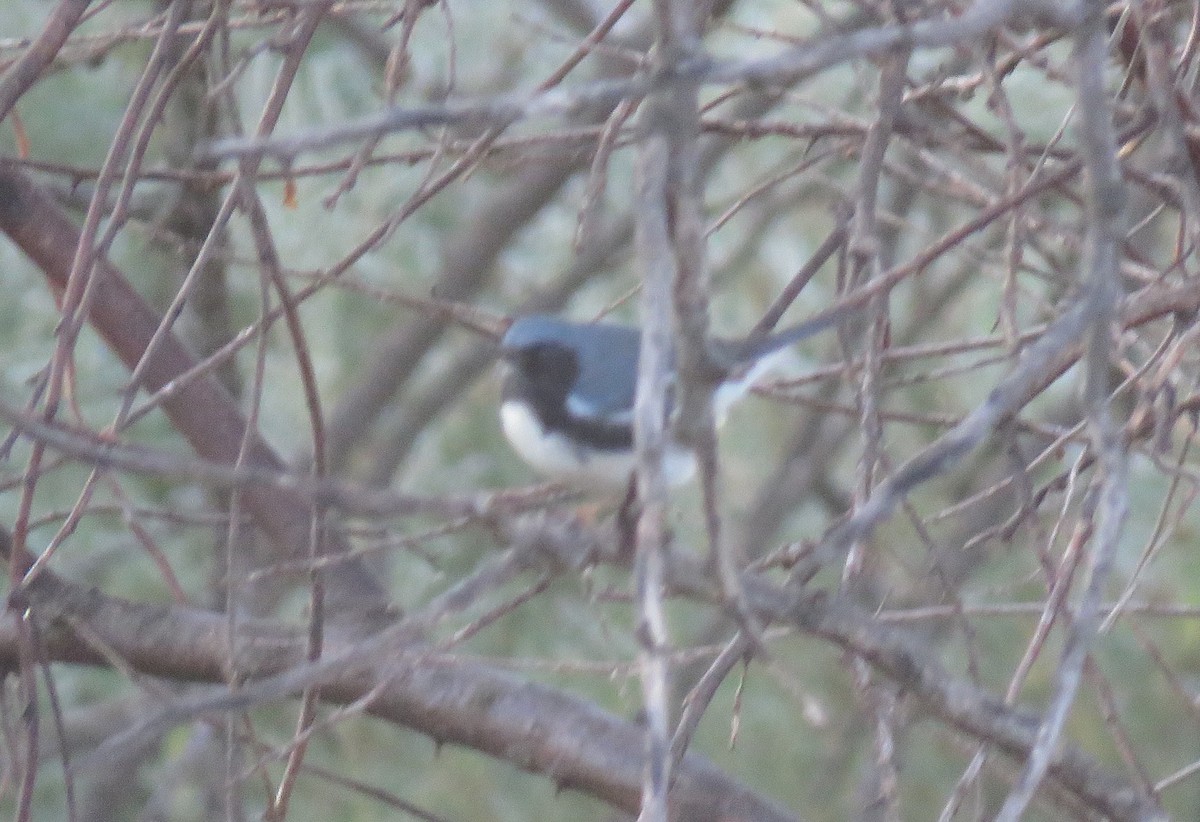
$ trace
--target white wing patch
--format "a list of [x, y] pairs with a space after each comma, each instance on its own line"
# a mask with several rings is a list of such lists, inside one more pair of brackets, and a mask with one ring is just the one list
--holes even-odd
[[569, 394], [566, 403], [568, 413], [577, 418], [596, 419], [602, 419], [607, 423], [615, 426], [632, 424], [632, 409], [623, 410], [615, 412], [607, 412], [600, 409], [575, 394]]

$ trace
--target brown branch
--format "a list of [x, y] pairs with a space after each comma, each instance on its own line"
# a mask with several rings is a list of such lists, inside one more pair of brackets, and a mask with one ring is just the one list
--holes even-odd
[[[340, 667], [315, 680], [322, 702], [347, 705], [373, 693], [369, 714], [428, 735], [438, 743], [462, 744], [550, 778], [559, 788], [583, 791], [624, 811], [637, 812], [642, 772], [642, 727], [594, 707], [593, 703], [453, 655], [436, 653], [423, 645], [397, 640], [394, 633], [385, 653], [380, 648], [371, 664]], [[30, 593], [44, 633], [46, 652], [53, 661], [105, 666], [109, 660], [70, 627], [75, 619], [134, 671], [183, 682], [224, 684], [231, 663], [249, 683], [293, 671], [306, 662], [305, 630], [250, 618], [239, 622], [235, 648], [226, 646], [225, 616], [196, 609], [133, 603], [65, 582], [48, 570], [31, 586]], [[683, 759], [672, 788], [672, 804], [679, 819], [712, 822], [737, 818], [767, 822], [794, 822], [796, 816], [726, 775], [705, 758], [690, 753]], [[210, 710], [246, 710], [264, 698], [251, 684], [250, 690], [178, 701], [151, 721], [110, 739], [76, 765], [84, 767], [104, 761], [105, 753]], [[0, 619], [0, 664], [13, 664], [19, 651], [18, 627], [10, 613]], [[348, 649], [331, 641], [326, 658], [336, 658]], [[270, 700], [293, 695], [293, 689], [269, 692]]]
[[[99, 260], [95, 272], [95, 292], [88, 321], [129, 369], [141, 363], [141, 387], [152, 392], [170, 383], [193, 366], [195, 361], [176, 337], [166, 334], [151, 359], [142, 362], [147, 347], [163, 320], [134, 289], [122, 273], [108, 261]], [[34, 183], [10, 160], [0, 160], [0, 228], [42, 271], [56, 295], [65, 289], [79, 235], [78, 229], [48, 195]], [[212, 374], [202, 374], [163, 400], [164, 412], [198, 455], [214, 463], [232, 466], [237, 460], [247, 426], [233, 398]], [[260, 485], [246, 489], [245, 505], [257, 526], [268, 536], [279, 558], [288, 558], [308, 544], [308, 502], [285, 488]], [[347, 563], [330, 575], [331, 598], [340, 601], [339, 617], [375, 615], [387, 619], [387, 595], [375, 578], [358, 563]], [[286, 464], [260, 435], [251, 432], [245, 465], [277, 474], [286, 473]]]
[[10, 66], [0, 83], [0, 122], [6, 118], [19, 98], [42, 77], [46, 69], [53, 61], [90, 4], [90, 0], [61, 0], [50, 15], [40, 35], [26, 50], [22, 57]]

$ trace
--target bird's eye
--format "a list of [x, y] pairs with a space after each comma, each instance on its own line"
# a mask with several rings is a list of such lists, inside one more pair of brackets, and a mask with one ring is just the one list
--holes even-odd
[[534, 346], [524, 352], [526, 365], [538, 371], [554, 367], [554, 364], [560, 360], [562, 355], [557, 347], [543, 344]]
[[523, 352], [523, 359], [526, 366], [532, 369], [537, 369], [546, 361], [546, 350], [544, 346], [538, 345], [528, 349]]
[[542, 382], [565, 386], [569, 387], [574, 381], [577, 371], [576, 359], [572, 350], [560, 345], [545, 343], [531, 346], [519, 354], [519, 365], [529, 378]]

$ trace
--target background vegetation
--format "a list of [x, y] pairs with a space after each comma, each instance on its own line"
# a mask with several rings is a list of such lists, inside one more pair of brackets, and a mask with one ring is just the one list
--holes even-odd
[[[0, 808], [15, 819], [806, 819], [1194, 819], [1200, 816], [1200, 576], [1196, 458], [1200, 211], [1199, 4], [1192, 2], [825, 1], [263, 2], [12, 0], [0, 5], [0, 306], [3, 542], [7, 561], [0, 699]], [[705, 333], [736, 335], [838, 309], [852, 313], [837, 330], [807, 342], [721, 429], [718, 470], [667, 495], [647, 458], [636, 503], [543, 484], [510, 452], [498, 428], [494, 335], [507, 317], [537, 310], [588, 320], [601, 314], [671, 330], [683, 352], [702, 352]], [[711, 457], [702, 405], [687, 402], [690, 437]]]

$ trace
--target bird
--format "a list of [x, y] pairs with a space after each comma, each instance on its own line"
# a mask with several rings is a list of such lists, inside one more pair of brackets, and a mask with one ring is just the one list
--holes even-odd
[[[518, 455], [544, 477], [577, 487], [626, 488], [635, 468], [633, 417], [642, 331], [634, 326], [602, 321], [583, 323], [537, 313], [516, 318], [500, 339], [500, 356], [503, 368], [500, 416], [503, 433]], [[712, 338], [707, 351], [726, 376], [713, 392], [713, 417], [719, 426], [730, 406], [743, 396], [773, 363], [772, 355], [843, 320], [853, 309], [843, 306], [773, 334], [754, 334], [743, 339]], [[669, 487], [685, 485], [697, 471], [693, 450], [671, 439], [663, 455], [663, 473]], [[675, 391], [668, 388], [668, 405], [672, 404]]]

